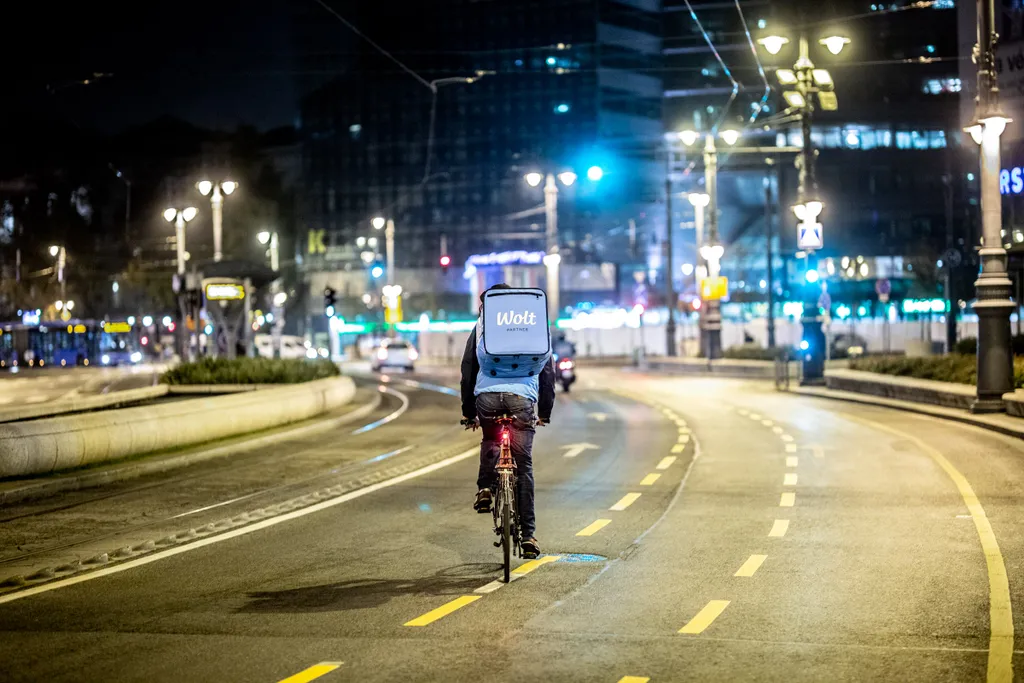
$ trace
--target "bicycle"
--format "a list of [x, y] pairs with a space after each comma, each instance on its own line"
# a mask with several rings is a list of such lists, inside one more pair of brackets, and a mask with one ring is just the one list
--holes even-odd
[[[503, 569], [505, 584], [510, 582], [512, 552], [518, 557], [522, 557], [520, 524], [516, 505], [517, 469], [511, 450], [511, 426], [514, 418], [503, 415], [495, 420], [498, 426], [499, 457], [496, 466], [498, 477], [497, 487], [492, 504], [492, 514], [494, 522], [494, 532], [501, 538], [493, 543], [495, 547], [501, 547], [503, 552]], [[461, 424], [473, 430], [478, 426], [476, 421], [463, 420]]]

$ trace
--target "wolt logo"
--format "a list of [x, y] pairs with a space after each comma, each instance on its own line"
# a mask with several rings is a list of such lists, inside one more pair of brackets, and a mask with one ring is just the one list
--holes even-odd
[[496, 318], [498, 325], [534, 325], [537, 321], [536, 313], [530, 312], [515, 313], [514, 311], [505, 312], [498, 312]]

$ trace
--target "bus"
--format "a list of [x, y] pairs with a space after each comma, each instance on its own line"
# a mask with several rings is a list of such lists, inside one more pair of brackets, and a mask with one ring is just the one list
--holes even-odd
[[0, 369], [17, 369], [29, 367], [49, 367], [110, 366], [140, 363], [143, 359], [133, 325], [127, 321], [70, 320], [42, 322], [38, 324], [8, 323], [0, 324]]

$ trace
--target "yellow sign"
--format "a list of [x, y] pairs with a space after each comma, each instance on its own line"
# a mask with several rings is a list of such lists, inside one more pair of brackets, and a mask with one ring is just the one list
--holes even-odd
[[719, 300], [728, 296], [728, 278], [721, 276], [717, 277], [708, 277], [701, 281], [701, 298], [706, 301], [709, 300]]
[[385, 309], [385, 322], [390, 324], [402, 322], [402, 312], [401, 295], [388, 300], [389, 304]]
[[211, 283], [206, 285], [206, 299], [211, 301], [232, 300], [241, 300], [245, 298], [245, 290], [244, 285], [227, 283]]
[[308, 254], [313, 255], [326, 253], [326, 247], [324, 242], [325, 230], [321, 229], [322, 230], [310, 230], [308, 233]]
[[82, 324], [79, 324], [74, 326], [73, 332], [76, 334], [82, 334], [86, 332], [86, 326]]
[[131, 332], [131, 325], [126, 322], [103, 322], [103, 330], [108, 333], [126, 333]]

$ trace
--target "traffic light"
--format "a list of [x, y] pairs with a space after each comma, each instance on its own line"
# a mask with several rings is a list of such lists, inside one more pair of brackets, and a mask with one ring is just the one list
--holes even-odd
[[335, 309], [337, 301], [336, 293], [334, 289], [327, 287], [324, 291], [324, 312], [327, 317], [333, 317], [335, 314]]
[[451, 258], [448, 254], [443, 254], [440, 258], [440, 264], [443, 273], [447, 274], [449, 267], [451, 263]]

